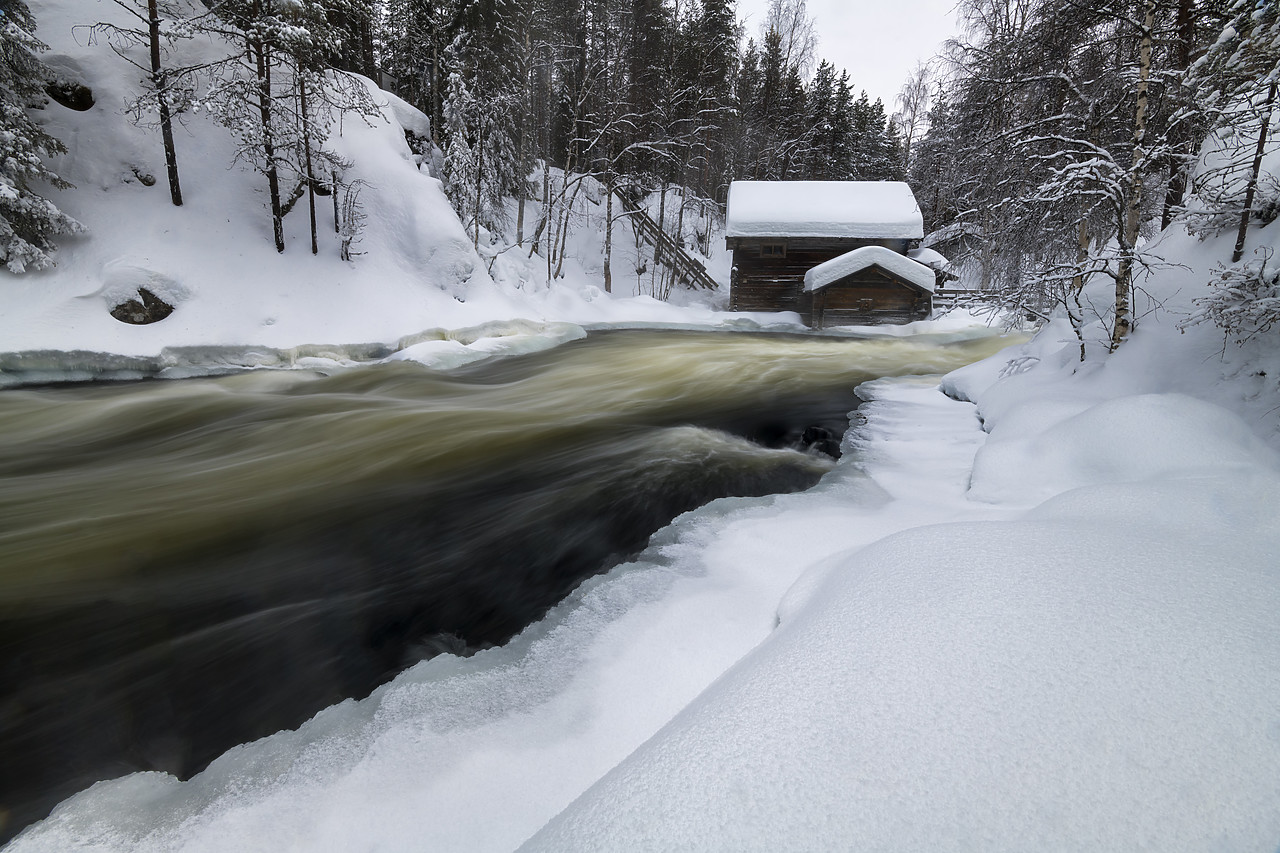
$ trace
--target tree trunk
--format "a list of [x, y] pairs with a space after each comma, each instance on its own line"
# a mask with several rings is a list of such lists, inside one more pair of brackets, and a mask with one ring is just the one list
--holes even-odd
[[167, 76], [162, 67], [160, 49], [160, 22], [157, 0], [148, 0], [148, 18], [150, 55], [153, 84], [156, 92], [169, 187], [171, 192], [171, 201], [174, 206], [182, 206], [183, 202], [179, 178], [169, 105], [167, 99]]
[[[1084, 283], [1084, 269], [1088, 257], [1089, 235], [1086, 209], [1082, 208], [1077, 233], [1077, 272], [1071, 283], [1071, 298], [1075, 306], [1074, 311], [1070, 304], [1066, 305], [1067, 314], [1079, 341], [1081, 362], [1085, 361], [1086, 357], [1085, 341], [1082, 332], [1084, 311], [1080, 301]], [[1094, 147], [1098, 144], [1101, 120], [1097, 102], [1090, 104], [1089, 119], [1089, 141]]]
[[519, 186], [516, 231], [516, 245], [523, 247], [526, 198], [526, 190], [529, 168], [527, 153], [527, 127], [531, 119], [532, 105], [532, 85], [531, 78], [532, 57], [531, 36], [526, 28], [524, 39], [524, 51], [522, 73], [523, 96], [517, 130]]
[[1258, 137], [1245, 195], [1244, 206], [1238, 228], [1237, 237], [1232, 256], [1232, 263], [1238, 263], [1242, 257], [1260, 170], [1277, 93], [1277, 80], [1273, 77], [1269, 87], [1260, 122]]
[[484, 143], [483, 128], [483, 118], [478, 129], [476, 148], [476, 175], [475, 198], [473, 212], [474, 237], [473, 246], [478, 251], [480, 236], [480, 218], [482, 202], [483, 170], [484, 166], [483, 147]]
[[340, 233], [340, 218], [338, 194], [339, 188], [339, 176], [338, 172], [335, 168], [332, 172], [331, 194], [333, 203], [334, 223], [334, 228], [335, 234]]
[[[271, 59], [268, 46], [257, 35], [250, 35], [249, 42], [256, 66], [259, 114], [261, 122], [263, 151], [265, 160], [265, 172], [268, 182], [276, 252], [283, 253], [285, 247], [278, 175], [271, 121]], [[253, 11], [256, 20], [262, 17], [262, 0], [255, 0]]]
[[438, 35], [433, 28], [432, 39], [432, 53], [430, 85], [431, 89], [431, 126], [432, 142], [434, 147], [439, 147], [441, 143], [439, 129], [442, 123], [442, 95], [440, 88]]
[[[1188, 163], [1193, 154], [1191, 134], [1184, 126], [1173, 130], [1179, 139], [1174, 144], [1180, 156], [1169, 156], [1170, 177], [1166, 192], [1161, 224], [1162, 231], [1168, 228], [1172, 221], [1174, 211], [1183, 201], [1186, 192]], [[1176, 16], [1176, 69], [1185, 73], [1190, 66], [1195, 33], [1194, 0], [1179, 0]]]
[[604, 288], [606, 292], [612, 292], [611, 266], [613, 211], [613, 177], [610, 170], [606, 175], [606, 206], [605, 229], [604, 260], [603, 276], [604, 280]]
[[658, 269], [660, 265], [662, 237], [664, 233], [665, 219], [666, 197], [668, 183], [664, 176], [660, 186], [660, 193], [659, 216], [657, 222], [657, 232], [653, 250], [653, 268], [651, 272], [650, 295], [657, 297], [661, 286]]
[[562, 200], [562, 212], [559, 236], [559, 244], [556, 251], [557, 259], [554, 277], [557, 279], [561, 277], [566, 248], [570, 217], [578, 194], [581, 188], [581, 180], [575, 183], [573, 194], [566, 200]]
[[299, 90], [299, 105], [301, 117], [304, 152], [310, 220], [311, 248], [313, 255], [318, 254], [317, 219], [315, 201], [315, 179], [313, 167], [309, 127], [309, 119], [306, 80], [300, 76], [298, 80]]
[[1120, 254], [1117, 265], [1114, 322], [1110, 348], [1113, 352], [1127, 338], [1133, 327], [1131, 300], [1133, 270], [1141, 223], [1143, 147], [1145, 140], [1148, 87], [1151, 69], [1152, 37], [1156, 5], [1156, 0], [1146, 0], [1146, 9], [1139, 55], [1139, 74], [1133, 134], [1133, 148], [1123, 220], [1123, 228], [1119, 236]]

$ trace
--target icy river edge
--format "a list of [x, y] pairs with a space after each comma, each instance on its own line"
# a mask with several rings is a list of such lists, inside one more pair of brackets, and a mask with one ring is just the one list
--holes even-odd
[[[1020, 355], [1007, 353], [947, 379], [949, 393], [977, 400], [980, 408], [939, 394], [937, 378], [870, 383], [862, 421], [845, 438], [857, 449], [811, 492], [769, 498], [723, 500], [686, 515], [656, 537], [642, 559], [592, 581], [510, 645], [465, 659], [443, 656], [416, 666], [364, 701], [334, 706], [303, 727], [231, 751], [190, 783], [146, 773], [93, 787], [17, 840], [12, 850], [512, 850], [531, 837], [529, 849], [584, 850], [892, 848], [1011, 849], [1051, 847], [1274, 850], [1280, 831], [1280, 631], [1277, 627], [1280, 482], [1276, 457], [1229, 411], [1179, 394], [1121, 394], [1024, 375], [997, 379]], [[1031, 381], [1051, 390], [1039, 395], [1007, 389]], [[1035, 360], [1053, 349], [1042, 342], [1021, 354]]]

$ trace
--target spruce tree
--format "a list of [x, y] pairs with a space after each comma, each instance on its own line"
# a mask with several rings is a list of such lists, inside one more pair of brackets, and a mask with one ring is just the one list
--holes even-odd
[[42, 183], [63, 189], [71, 186], [45, 165], [41, 158], [66, 152], [65, 146], [49, 134], [32, 119], [28, 109], [47, 103], [44, 92], [45, 72], [35, 54], [48, 48], [34, 35], [35, 21], [24, 0], [7, 0], [0, 12], [0, 173], [0, 253], [8, 270], [15, 273], [52, 266], [53, 236], [80, 232], [84, 228], [37, 191]]
[[448, 80], [444, 111], [445, 128], [445, 184], [451, 202], [473, 234], [473, 242], [479, 246], [481, 229], [495, 230], [506, 224], [505, 199], [519, 191], [523, 176], [518, 174], [520, 159], [515, 121], [519, 111], [521, 91], [512, 67], [516, 34], [510, 28], [510, 5], [502, 0], [475, 0], [461, 12], [460, 32], [448, 49], [445, 59], [453, 70]]

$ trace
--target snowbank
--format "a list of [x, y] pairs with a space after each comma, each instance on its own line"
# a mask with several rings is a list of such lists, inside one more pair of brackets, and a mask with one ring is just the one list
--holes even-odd
[[1169, 523], [1135, 538], [1122, 507], [1153, 496], [1146, 490], [1121, 490], [1091, 504], [1090, 523], [1045, 511], [1036, 522], [921, 530], [879, 544], [813, 596], [815, 603], [553, 823], [527, 850], [1045, 849], [1270, 849], [1280, 833], [1280, 751], [1276, 744], [1277, 649], [1275, 573], [1263, 568], [1280, 543], [1275, 525], [1225, 549], [1214, 540], [1223, 529], [1183, 524], [1224, 500], [1233, 512], [1279, 497], [1275, 477], [1207, 482], [1200, 501], [1164, 497]]
[[[1280, 499], [1280, 469], [1231, 413], [1173, 395], [1099, 404], [1088, 412], [1091, 430], [1049, 430], [1064, 455], [1091, 466], [1098, 480], [1007, 521], [920, 527], [842, 556], [774, 634], [527, 844], [527, 850], [1099, 849], [1272, 849], [1280, 831], [1280, 627], [1272, 616], [1280, 602], [1280, 526], [1273, 511]], [[1195, 435], [1204, 446], [1162, 446], [1162, 463], [1139, 472], [1116, 464], [1115, 449], [1129, 446], [1127, 407], [1155, 434]], [[998, 476], [975, 477], [974, 489], [1018, 503], [1026, 494], [1000, 487], [1061, 470], [1054, 461], [1028, 469], [1029, 453], [988, 464]], [[1212, 413], [1226, 426], [1220, 433], [1202, 429]], [[995, 453], [1002, 443], [993, 435], [978, 455]]]

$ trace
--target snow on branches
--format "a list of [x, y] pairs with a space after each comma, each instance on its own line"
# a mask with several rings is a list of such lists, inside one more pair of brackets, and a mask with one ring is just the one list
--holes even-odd
[[1195, 301], [1196, 311], [1179, 325], [1181, 330], [1205, 322], [1212, 322], [1240, 345], [1271, 330], [1280, 319], [1280, 267], [1268, 266], [1275, 252], [1267, 248], [1260, 259], [1218, 267], [1212, 280], [1210, 295]]
[[46, 72], [35, 55], [47, 48], [34, 34], [35, 20], [22, 0], [9, 0], [0, 11], [0, 181], [0, 259], [11, 273], [21, 273], [29, 269], [41, 269], [52, 265], [53, 236], [84, 231], [83, 226], [37, 192], [35, 187], [43, 183], [60, 189], [71, 186], [43, 164], [42, 157], [65, 153], [65, 146], [35, 123], [28, 111], [30, 106], [43, 104]]

